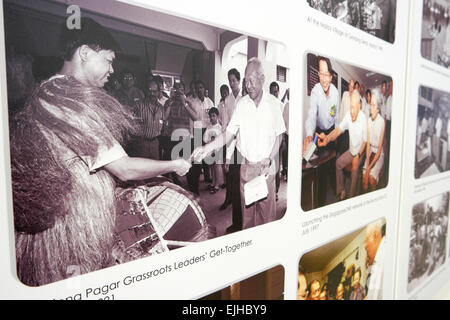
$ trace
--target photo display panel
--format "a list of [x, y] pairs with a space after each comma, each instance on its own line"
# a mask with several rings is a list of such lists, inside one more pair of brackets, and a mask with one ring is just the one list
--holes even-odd
[[[3, 8], [6, 65], [8, 70], [2, 97], [7, 103], [3, 114], [7, 163], [7, 208], [5, 250], [8, 254], [6, 286], [13, 288], [9, 296], [45, 299], [197, 299], [233, 288], [230, 298], [285, 299], [285, 266], [294, 252], [277, 252], [291, 236], [286, 219], [288, 193], [287, 172], [289, 101], [291, 67], [284, 26], [264, 28], [264, 13], [269, 11], [266, 3], [255, 10], [260, 18], [249, 20], [245, 13], [251, 5], [243, 5], [240, 22], [229, 21], [207, 1], [191, 7], [186, 4], [131, 3], [108, 0], [69, 6], [65, 1], [3, 1]], [[117, 168], [124, 159], [137, 171], [130, 176]], [[223, 144], [205, 150], [223, 135]], [[37, 121], [39, 112], [46, 114]]]
[[[399, 200], [401, 186], [398, 178], [402, 165], [400, 161], [403, 131], [405, 79], [407, 56], [407, 39], [401, 36], [407, 29], [407, 15], [400, 14], [409, 11], [409, 3], [402, 1], [307, 1], [304, 21], [305, 39], [298, 44], [297, 59], [302, 71], [299, 76], [302, 90], [297, 97], [300, 101], [302, 125], [299, 155], [302, 164], [301, 173], [300, 209], [299, 213], [301, 250], [298, 265], [302, 267], [302, 259], [307, 258], [310, 271], [306, 270], [306, 285], [321, 285], [320, 292], [328, 277], [334, 277], [328, 299], [335, 299], [337, 285], [343, 281], [352, 282], [357, 268], [348, 268], [353, 264], [344, 262], [346, 254], [358, 256], [361, 269], [360, 283], [366, 285], [365, 280], [373, 270], [364, 261], [367, 251], [362, 237], [356, 252], [344, 247], [341, 238], [368, 226], [375, 221], [384, 221], [385, 230], [383, 278], [379, 295], [369, 294], [367, 299], [394, 299], [397, 227]], [[330, 251], [326, 257], [318, 253], [323, 248], [335, 246], [339, 242], [345, 252]], [[362, 298], [367, 296], [366, 292], [357, 297]], [[344, 278], [348, 270], [348, 279]]]
[[121, 0], [75, 1], [69, 5], [63, 0], [3, 0], [0, 4], [0, 57], [6, 66], [0, 74], [1, 127], [0, 202], [2, 270], [0, 296], [11, 299], [121, 300], [126, 299], [250, 300], [381, 299], [430, 298], [448, 278], [448, 185], [450, 156], [448, 138], [449, 89], [448, 54], [448, 0], [423, 1], [381, 0], [246, 2], [232, 0], [222, 7], [210, 1]]
[[403, 151], [403, 168], [401, 209], [399, 234], [396, 296], [402, 299], [423, 299], [435, 295], [442, 285], [448, 281], [448, 197], [449, 183], [448, 144], [449, 114], [450, 110], [449, 93], [450, 73], [448, 69], [448, 49], [450, 45], [448, 34], [450, 1], [418, 1], [411, 6], [412, 29], [410, 33], [409, 63], [408, 68], [406, 105], [410, 107], [405, 110], [405, 133]]

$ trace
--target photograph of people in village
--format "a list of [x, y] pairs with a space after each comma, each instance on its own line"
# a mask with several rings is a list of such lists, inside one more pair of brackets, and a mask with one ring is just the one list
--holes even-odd
[[[12, 194], [18, 279], [28, 286], [39, 286], [209, 239], [241, 231], [280, 219], [286, 211], [287, 159], [289, 100], [289, 63], [284, 45], [117, 1], [103, 0], [96, 8], [108, 8], [108, 15], [98, 9], [70, 6], [64, 1], [41, 1], [39, 6], [35, 2], [4, 0], [6, 66], [8, 110], [2, 110], [9, 118]], [[146, 19], [137, 23], [133, 17], [144, 15]]]

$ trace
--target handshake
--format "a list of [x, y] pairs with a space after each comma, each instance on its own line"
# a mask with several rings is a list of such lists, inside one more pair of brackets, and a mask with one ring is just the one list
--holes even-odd
[[193, 162], [197, 162], [198, 163], [202, 161], [210, 152], [207, 152], [206, 147], [207, 146], [202, 146], [197, 148], [196, 148], [191, 155], [188, 160], [182, 159], [184, 158], [177, 159], [172, 161], [174, 165], [173, 171], [178, 175], [180, 176], [184, 176], [188, 172], [191, 167]]
[[189, 159], [191, 163], [194, 162], [200, 163], [198, 162], [200, 162], [209, 155], [213, 151], [209, 151], [207, 147], [207, 145], [203, 146], [201, 146], [196, 148], [192, 153]]

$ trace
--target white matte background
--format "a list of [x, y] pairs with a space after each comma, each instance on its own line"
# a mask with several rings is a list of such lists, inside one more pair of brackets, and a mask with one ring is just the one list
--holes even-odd
[[[403, 298], [401, 277], [395, 278], [395, 267], [398, 261], [398, 274], [404, 261], [403, 254], [396, 260], [400, 192], [401, 186], [400, 175], [403, 169], [407, 173], [414, 161], [413, 153], [402, 147], [402, 137], [406, 138], [408, 143], [414, 144], [403, 131], [404, 119], [415, 128], [416, 104], [408, 102], [410, 113], [405, 113], [405, 95], [407, 85], [411, 85], [406, 76], [408, 41], [408, 15], [410, 2], [406, 0], [397, 0], [396, 41], [391, 44], [336, 20], [310, 8], [305, 1], [282, 0], [278, 1], [246, 1], [230, 0], [222, 3], [205, 0], [181, 1], [154, 0], [150, 1], [123, 1], [125, 2], [260, 38], [281, 42], [287, 46], [290, 57], [290, 124], [288, 209], [284, 218], [275, 222], [166, 253], [37, 288], [26, 287], [16, 278], [9, 159], [9, 150], [6, 102], [6, 74], [0, 71], [1, 120], [0, 125], [0, 253], [3, 257], [0, 261], [0, 298], [23, 299], [44, 299], [63, 298], [84, 291], [90, 287], [97, 287], [121, 280], [127, 275], [136, 275], [180, 261], [247, 240], [252, 240], [252, 246], [212, 259], [129, 286], [121, 286], [113, 292], [116, 299], [196, 299], [280, 264], [285, 268], [285, 299], [296, 299], [298, 262], [304, 253], [345, 235], [380, 218], [385, 218], [387, 223], [388, 250], [386, 254], [385, 268], [384, 297], [390, 299], [397, 297]], [[303, 99], [306, 81], [304, 56], [306, 52], [314, 52], [373, 71], [392, 76], [394, 83], [390, 167], [390, 180], [387, 188], [339, 203], [307, 212], [302, 211], [300, 205], [302, 117]], [[384, 195], [384, 200], [322, 222], [316, 231], [305, 237], [301, 237], [302, 223], [331, 212]], [[379, 46], [381, 50], [359, 45], [350, 39], [341, 38], [330, 32], [307, 22], [307, 17], [311, 17]], [[95, 1], [70, 1], [94, 11], [99, 9], [108, 14], [108, 7], [99, 8]], [[0, 62], [5, 65], [4, 49], [3, 15], [0, 15]], [[409, 190], [413, 187], [412, 180], [404, 180], [405, 185], [404, 199], [408, 203], [414, 199]], [[426, 76], [442, 86], [444, 82], [433, 73]], [[408, 225], [408, 210], [402, 216], [402, 224]], [[412, 76], [424, 78], [419, 69]], [[420, 20], [414, 20], [415, 29], [420, 28]], [[404, 252], [404, 241], [400, 241], [400, 252]], [[399, 280], [399, 287], [395, 290], [395, 281]], [[417, 93], [416, 87], [412, 87], [411, 92]], [[431, 292], [426, 296], [433, 297]]]

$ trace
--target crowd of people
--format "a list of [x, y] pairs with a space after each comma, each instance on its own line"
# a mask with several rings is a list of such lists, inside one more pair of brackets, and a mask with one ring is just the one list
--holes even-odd
[[[226, 84], [221, 87], [221, 100], [216, 107], [209, 97], [205, 83], [199, 79], [190, 83], [190, 91], [186, 94], [184, 82], [177, 80], [167, 93], [161, 76], [149, 74], [144, 89], [138, 88], [135, 75], [129, 70], [115, 72], [113, 65], [119, 45], [106, 29], [90, 18], [81, 18], [81, 29], [72, 29], [62, 26], [60, 39], [62, 68], [27, 92], [28, 96], [17, 100], [20, 105], [10, 113], [11, 161], [18, 278], [26, 285], [38, 286], [107, 267], [119, 263], [117, 248], [117, 218], [120, 214], [122, 226], [132, 233], [142, 219], [116, 209], [115, 196], [117, 186], [140, 185], [162, 175], [196, 195], [200, 195], [199, 180], [203, 171], [205, 181], [210, 182], [210, 193], [214, 194], [222, 187], [227, 189], [226, 198], [221, 209], [233, 204], [233, 223], [226, 232], [233, 232], [279, 219], [276, 210], [276, 176], [280, 175], [279, 152], [286, 135], [288, 105], [281, 102], [275, 95], [264, 90], [265, 76], [261, 61], [253, 57], [248, 61], [242, 86], [240, 72], [233, 68], [227, 73], [231, 91]], [[258, 176], [267, 176], [268, 196], [244, 205], [244, 184]], [[14, 84], [16, 76], [8, 80], [9, 97]], [[134, 236], [142, 240], [141, 232], [148, 232], [140, 228]], [[130, 212], [136, 211], [134, 204], [130, 204]], [[180, 180], [186, 175], [187, 186]]]
[[[446, 68], [450, 68], [450, 3], [447, 1], [423, 0], [423, 23], [425, 27], [422, 28], [422, 53], [423, 57], [432, 61]], [[432, 40], [432, 45], [427, 44]]]
[[[428, 167], [434, 163], [438, 172], [446, 171], [450, 169], [450, 144], [447, 137], [450, 137], [450, 114], [448, 110], [450, 103], [449, 94], [442, 94], [434, 100], [433, 108], [419, 108], [417, 129], [416, 134], [416, 178], [431, 175], [431, 171], [424, 172]], [[447, 149], [441, 148], [441, 139], [447, 142]], [[440, 161], [445, 158], [447, 161]]]
[[425, 203], [419, 203], [413, 207], [410, 243], [409, 262], [408, 283], [412, 283], [413, 279], [419, 279], [424, 276], [429, 276], [438, 267], [444, 263], [446, 252], [446, 245], [448, 222], [448, 193], [444, 198], [443, 205], [435, 209]]
[[[222, 84], [219, 89], [221, 98], [216, 106], [207, 95], [208, 89], [202, 80], [190, 81], [190, 92], [185, 93], [185, 84], [178, 79], [171, 88], [166, 86], [161, 76], [152, 74], [148, 76], [146, 88], [142, 90], [137, 87], [135, 74], [128, 70], [124, 70], [119, 78], [112, 77], [106, 86], [107, 91], [131, 111], [140, 123], [139, 129], [126, 149], [129, 155], [160, 160], [168, 160], [182, 156], [187, 160], [194, 160], [194, 163], [187, 174], [187, 185], [183, 184], [182, 179], [174, 173], [168, 175], [174, 182], [186, 188], [198, 196], [200, 195], [200, 178], [202, 174], [210, 194], [215, 194], [222, 189], [226, 189], [226, 195], [219, 209], [224, 210], [233, 202], [233, 222], [227, 232], [242, 230], [242, 204], [240, 198], [241, 165], [243, 161], [240, 149], [243, 145], [237, 144], [237, 134], [223, 146], [218, 146], [210, 151], [207, 158], [198, 163], [191, 157], [191, 152], [200, 146], [204, 146], [212, 142], [227, 130], [238, 102], [243, 97], [248, 96], [247, 85], [241, 85], [241, 74], [235, 67], [228, 71], [228, 84]], [[275, 187], [273, 195], [276, 203], [281, 180], [287, 180], [287, 153], [288, 135], [287, 131], [289, 106], [287, 89], [283, 97], [279, 100], [280, 88], [277, 82], [273, 80], [268, 89], [272, 98], [267, 102], [272, 110], [279, 110], [286, 129], [281, 135], [274, 152], [271, 156], [276, 167], [276, 171], [273, 175]], [[255, 150], [250, 150], [248, 157], [260, 157]], [[269, 136], [266, 148], [271, 150], [273, 142]], [[256, 142], [256, 136], [247, 136], [248, 141]], [[262, 115], [262, 120], [267, 122], [266, 115]], [[275, 210], [272, 202], [270, 211]], [[279, 120], [278, 111], [275, 120]]]
[[351, 25], [359, 29], [392, 43], [394, 42], [395, 30], [396, 0], [308, 0], [309, 5], [313, 8], [333, 17], [343, 22]]
[[[383, 265], [385, 241], [383, 226], [379, 220], [369, 225], [366, 230], [365, 249], [367, 254], [365, 268], [357, 267], [353, 264], [342, 270], [345, 270], [337, 283], [332, 283], [330, 279], [322, 284], [323, 280], [315, 278], [308, 283], [306, 278], [305, 271], [300, 264], [298, 276], [298, 281], [297, 300], [304, 300], [377, 300], [382, 298], [382, 291]], [[361, 284], [363, 270], [366, 275], [365, 286]]]
[[[337, 156], [319, 170], [318, 183], [322, 189], [319, 195], [319, 207], [327, 204], [327, 193], [330, 186], [336, 191], [336, 199], [340, 201], [358, 194], [357, 185], [359, 179], [361, 179], [363, 192], [378, 189], [383, 174], [387, 175], [392, 107], [392, 95], [393, 83], [382, 82], [381, 89], [376, 88], [366, 89], [364, 84], [353, 79], [349, 81], [348, 90], [340, 96], [338, 90], [332, 82], [332, 68], [331, 61], [324, 57], [318, 57], [318, 71], [319, 81], [313, 88], [311, 92], [310, 103], [305, 124], [306, 136], [303, 141], [303, 155], [307, 151], [309, 146], [317, 140], [317, 154], [335, 152]], [[351, 175], [350, 189], [346, 192], [344, 171], [350, 171]], [[332, 177], [336, 178], [336, 187]]]

